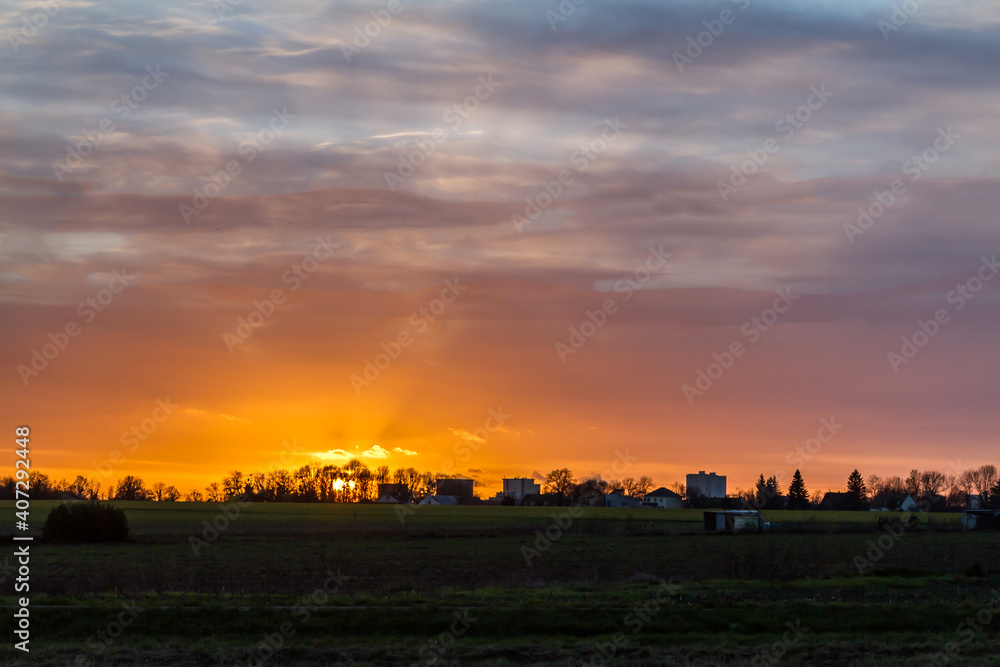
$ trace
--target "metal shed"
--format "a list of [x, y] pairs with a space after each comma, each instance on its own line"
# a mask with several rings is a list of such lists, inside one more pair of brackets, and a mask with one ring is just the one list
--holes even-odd
[[727, 511], [704, 511], [704, 528], [706, 532], [729, 532], [733, 533], [748, 532], [759, 532], [767, 527], [758, 511], [748, 510], [731, 510]]

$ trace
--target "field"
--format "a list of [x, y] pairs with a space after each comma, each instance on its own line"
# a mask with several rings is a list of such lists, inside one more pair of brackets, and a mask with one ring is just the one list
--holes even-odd
[[[116, 503], [126, 510], [134, 535], [128, 543], [97, 545], [33, 544], [31, 560], [32, 664], [65, 665], [554, 664], [726, 664], [998, 665], [1000, 610], [1000, 532], [960, 532], [956, 515], [919, 516], [916, 522], [879, 528], [880, 513], [763, 512], [776, 531], [753, 535], [703, 534], [700, 511], [588, 509], [573, 517], [566, 508], [254, 504], [226, 519], [216, 504]], [[38, 532], [52, 503], [32, 504], [32, 528]], [[13, 575], [4, 577], [3, 605], [13, 606]], [[8, 643], [0, 653], [0, 663], [16, 663], [19, 658]], [[0, 503], [5, 517], [13, 516], [12, 502]]]

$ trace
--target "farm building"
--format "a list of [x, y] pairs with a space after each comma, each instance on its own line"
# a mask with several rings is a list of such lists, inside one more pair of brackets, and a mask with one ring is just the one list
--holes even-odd
[[424, 498], [417, 504], [420, 505], [432, 505], [453, 506], [459, 504], [459, 499], [453, 496], [441, 495], [431, 495]]
[[960, 524], [963, 529], [968, 530], [1000, 529], [1000, 510], [966, 510], [964, 515], [960, 518]]
[[765, 522], [758, 511], [744, 510], [730, 510], [726, 511], [704, 511], [704, 528], [706, 532], [729, 532], [733, 533], [748, 532], [757, 532], [769, 528], [769, 524]]
[[664, 487], [660, 487], [646, 495], [643, 500], [645, 504], [659, 508], [674, 509], [681, 509], [683, 505], [683, 498], [678, 494]]
[[400, 484], [387, 483], [378, 485], [378, 496], [375, 502], [382, 503], [407, 503], [410, 499], [409, 487], [405, 484]]
[[472, 479], [452, 478], [443, 478], [436, 480], [436, 495], [442, 496], [453, 496], [463, 503], [467, 503], [473, 501], [473, 492], [474, 482]]

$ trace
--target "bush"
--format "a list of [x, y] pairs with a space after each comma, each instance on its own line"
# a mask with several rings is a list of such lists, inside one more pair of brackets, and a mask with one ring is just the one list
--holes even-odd
[[43, 537], [46, 541], [61, 542], [95, 542], [122, 541], [127, 538], [129, 531], [128, 522], [124, 511], [109, 504], [94, 502], [80, 503], [62, 504], [56, 507], [50, 512], [43, 529]]

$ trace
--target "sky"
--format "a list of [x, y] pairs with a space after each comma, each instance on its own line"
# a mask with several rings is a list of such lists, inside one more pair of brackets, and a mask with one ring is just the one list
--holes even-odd
[[703, 469], [728, 476], [730, 493], [764, 475], [788, 480], [799, 467], [810, 490], [842, 489], [850, 471], [905, 476], [912, 467], [949, 472], [996, 462], [998, 280], [1000, 177], [1000, 6], [992, 2], [658, 2], [570, 0], [479, 2], [136, 2], [5, 2], [0, 17], [0, 390], [5, 428], [32, 427], [32, 466], [57, 478], [81, 474], [108, 482], [130, 473], [189, 491], [229, 472], [347, 461], [470, 475], [491, 495], [505, 476], [530, 476], [569, 466], [578, 478], [650, 475], [659, 486]]

